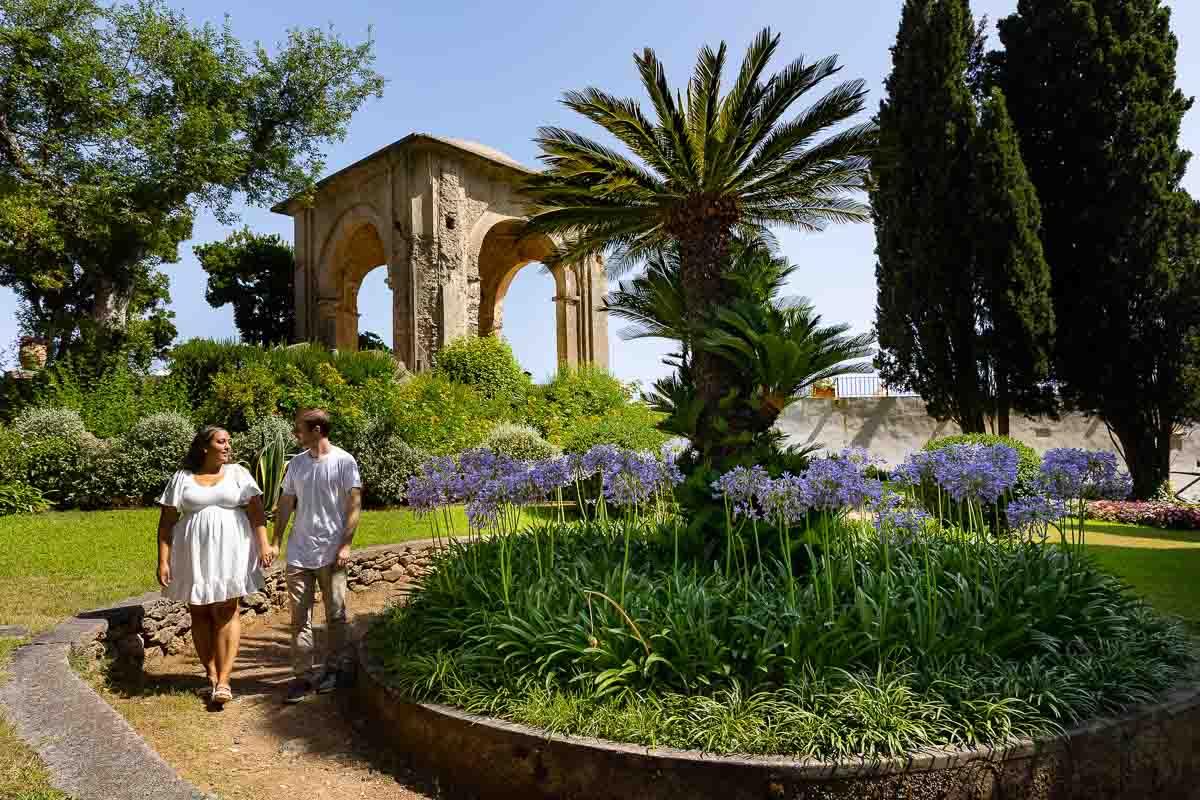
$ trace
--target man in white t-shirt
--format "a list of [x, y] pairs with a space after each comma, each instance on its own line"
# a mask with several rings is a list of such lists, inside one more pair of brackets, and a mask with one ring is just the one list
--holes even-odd
[[[295, 509], [295, 522], [287, 543], [286, 576], [291, 615], [293, 680], [289, 683], [285, 703], [298, 703], [313, 690], [322, 693], [352, 684], [353, 676], [347, 656], [346, 571], [352, 540], [361, 514], [361, 481], [357, 463], [350, 454], [329, 442], [330, 414], [317, 408], [298, 413], [293, 434], [306, 449], [291, 459], [286, 472], [275, 518], [273, 544], [278, 548]], [[317, 585], [321, 589], [326, 615], [327, 649], [323, 656], [323, 669], [313, 680], [313, 636], [311, 617]]]

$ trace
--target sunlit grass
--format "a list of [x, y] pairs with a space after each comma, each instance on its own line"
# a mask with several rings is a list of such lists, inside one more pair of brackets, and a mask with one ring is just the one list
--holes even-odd
[[[156, 589], [156, 543], [158, 512], [154, 508], [122, 511], [66, 512], [0, 517], [0, 624], [20, 624], [39, 632], [80, 611]], [[364, 511], [355, 540], [356, 547], [416, 540], [430, 536], [428, 523], [407, 509]], [[462, 508], [452, 509], [456, 529], [462, 533], [468, 527]]]

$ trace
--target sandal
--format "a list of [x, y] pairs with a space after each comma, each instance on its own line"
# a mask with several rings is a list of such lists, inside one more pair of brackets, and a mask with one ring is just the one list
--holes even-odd
[[209, 685], [196, 689], [196, 694], [202, 699], [206, 701], [210, 701], [216, 688], [216, 683], [212, 681]]
[[233, 699], [232, 691], [229, 685], [225, 684], [218, 684], [211, 695], [211, 702], [217, 705], [223, 705]]

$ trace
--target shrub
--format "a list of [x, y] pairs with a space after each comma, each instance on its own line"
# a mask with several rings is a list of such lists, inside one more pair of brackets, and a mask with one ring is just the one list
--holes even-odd
[[497, 422], [507, 419], [511, 414], [511, 407], [504, 401], [486, 398], [473, 387], [451, 381], [441, 374], [427, 373], [411, 378], [398, 392], [387, 421], [389, 432], [398, 435], [403, 441], [436, 455], [451, 455], [480, 445]]
[[1017, 481], [1013, 491], [1013, 499], [1029, 497], [1037, 494], [1041, 462], [1041, 458], [1033, 448], [1011, 437], [986, 434], [962, 434], [938, 438], [927, 443], [923, 449], [927, 451], [934, 451], [961, 444], [974, 444], [990, 446], [999, 444], [1006, 445], [1016, 450], [1018, 457]]
[[1177, 530], [1200, 530], [1200, 505], [1175, 502], [1155, 501], [1092, 500], [1087, 502], [1087, 517], [1097, 520]]
[[298, 449], [293, 432], [294, 424], [292, 420], [274, 414], [261, 417], [252, 424], [247, 431], [230, 435], [234, 458], [249, 464], [259, 451], [278, 436], [283, 436], [286, 442], [294, 449]]
[[82, 418], [78, 411], [72, 408], [36, 407], [23, 410], [14, 421], [13, 429], [27, 445], [58, 439], [66, 439], [72, 441], [82, 440], [88, 433]]
[[626, 386], [604, 369], [587, 364], [576, 367], [562, 365], [550, 383], [536, 388], [527, 399], [524, 415], [526, 421], [539, 429], [549, 441], [561, 444], [562, 434], [572, 421], [585, 417], [597, 417], [628, 404], [630, 400], [630, 393]]
[[0, 484], [21, 483], [25, 482], [27, 457], [26, 450], [22, 445], [22, 439], [19, 433], [10, 427], [0, 424]]
[[528, 460], [539, 460], [553, 458], [561, 454], [561, 449], [545, 440], [535, 428], [527, 425], [503, 422], [497, 425], [486, 438], [484, 446], [495, 452], [515, 459]]
[[174, 472], [178, 470], [197, 429], [186, 416], [172, 412], [164, 412], [151, 415], [139, 421], [122, 440], [112, 466], [115, 474], [111, 475], [112, 484], [108, 493], [113, 498], [124, 497], [133, 498], [140, 502], [153, 503], [158, 497]]
[[275, 376], [265, 364], [254, 363], [240, 368], [227, 368], [216, 375], [213, 379], [210, 393], [205, 403], [200, 406], [200, 415], [205, 424], [216, 424], [225, 427], [231, 432], [245, 432], [256, 420], [275, 413], [280, 392]]
[[0, 516], [28, 513], [36, 513], [46, 510], [50, 505], [39, 489], [22, 483], [0, 483]]
[[672, 437], [656, 428], [665, 415], [655, 412], [643, 403], [634, 403], [612, 409], [601, 416], [585, 417], [570, 421], [561, 433], [559, 443], [567, 453], [584, 453], [597, 444], [610, 444], [632, 450], [657, 452]]
[[404, 501], [406, 484], [429, 456], [427, 452], [406, 443], [400, 436], [392, 434], [366, 446], [357, 457], [364, 490], [364, 501], [373, 506], [397, 506]]
[[439, 351], [435, 358], [435, 372], [452, 381], [474, 387], [487, 397], [505, 400], [511, 403], [521, 403], [531, 387], [531, 382], [516, 359], [508, 342], [497, 336], [476, 336], [468, 335], [454, 340]]

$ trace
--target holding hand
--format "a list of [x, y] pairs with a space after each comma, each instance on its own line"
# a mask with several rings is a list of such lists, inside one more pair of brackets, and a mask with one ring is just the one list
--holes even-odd
[[168, 587], [171, 582], [171, 574], [169, 562], [164, 561], [160, 561], [158, 566], [157, 577], [160, 586], [164, 588]]
[[338, 549], [336, 560], [336, 569], [344, 569], [349, 562], [351, 549], [349, 544], [344, 544]]
[[260, 558], [260, 562], [263, 569], [269, 569], [278, 555], [279, 553], [279, 548], [273, 545], [270, 545], [261, 551]]

